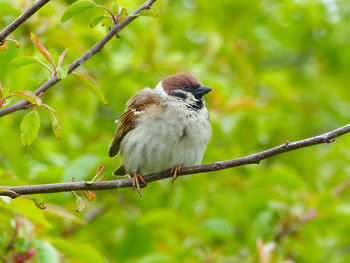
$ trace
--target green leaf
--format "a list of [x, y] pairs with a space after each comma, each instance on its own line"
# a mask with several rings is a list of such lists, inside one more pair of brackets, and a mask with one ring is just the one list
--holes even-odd
[[108, 9], [112, 11], [114, 14], [118, 12], [119, 8], [120, 8], [118, 4], [114, 2], [113, 2], [109, 5]]
[[74, 262], [95, 263], [104, 263], [106, 262], [102, 255], [101, 255], [97, 249], [90, 244], [86, 243], [83, 243], [73, 242], [64, 238], [50, 238], [49, 240], [51, 244], [55, 246], [58, 250], [64, 254], [69, 257], [70, 261]]
[[105, 26], [106, 28], [106, 29], [107, 34], [112, 27], [113, 27], [114, 23], [113, 19], [110, 17], [106, 16], [104, 17], [103, 18], [101, 24], [101, 26]]
[[4, 202], [0, 201], [0, 207], [8, 210], [13, 211], [26, 217], [32, 221], [38, 223], [47, 228], [51, 228], [51, 225], [44, 216], [43, 212], [44, 211], [37, 208], [32, 201], [27, 198], [21, 196], [14, 199], [8, 199], [8, 202]]
[[50, 114], [51, 121], [52, 125], [52, 128], [56, 138], [59, 139], [61, 138], [61, 129], [59, 125], [58, 118], [56, 111], [52, 108], [48, 106], [45, 103], [45, 108], [49, 110]]
[[14, 96], [15, 96], [22, 99], [26, 100], [37, 105], [37, 106], [41, 106], [42, 103], [40, 98], [32, 92], [28, 90], [18, 90], [14, 92]]
[[68, 68], [66, 66], [64, 67], [59, 66], [57, 69], [57, 74], [58, 78], [63, 79], [65, 79], [67, 77], [68, 73]]
[[120, 16], [121, 18], [125, 16], [127, 16], [127, 9], [124, 7], [120, 7], [119, 10]]
[[226, 218], [212, 218], [203, 222], [199, 229], [204, 231], [202, 232], [206, 234], [206, 235], [210, 235], [225, 239], [231, 238], [233, 234], [233, 229], [229, 222], [228, 222]]
[[95, 27], [103, 20], [104, 16], [97, 16], [90, 19], [90, 27], [93, 28]]
[[93, 94], [99, 98], [99, 100], [105, 104], [109, 104], [108, 103], [102, 91], [97, 87], [97, 83], [95, 81], [91, 76], [86, 73], [79, 73], [75, 72], [71, 74], [75, 75], [74, 76], [83, 81], [83, 82], [86, 86]]
[[11, 60], [10, 64], [16, 69], [23, 66], [30, 64], [36, 63], [40, 64], [41, 61], [36, 57], [28, 56], [20, 56], [22, 57], [13, 58], [15, 59]]
[[65, 22], [77, 14], [85, 10], [97, 6], [95, 5], [97, 4], [90, 0], [82, 0], [75, 2], [66, 9], [61, 18], [61, 22]]
[[34, 140], [37, 136], [40, 128], [40, 118], [38, 113], [34, 108], [34, 110], [25, 115], [22, 120], [20, 125], [20, 129], [21, 133], [20, 135], [21, 143], [25, 146], [29, 146]]
[[138, 15], [141, 16], [157, 17], [158, 15], [158, 13], [156, 11], [148, 9], [149, 10], [144, 10], [140, 11]]
[[59, 253], [58, 252], [55, 247], [54, 247], [49, 243], [45, 241], [41, 240], [36, 240], [34, 243], [34, 245], [36, 249], [35, 257], [37, 263], [60, 263]]

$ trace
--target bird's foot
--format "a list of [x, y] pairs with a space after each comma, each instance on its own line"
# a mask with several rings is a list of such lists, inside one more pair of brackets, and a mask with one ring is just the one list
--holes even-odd
[[171, 169], [171, 172], [173, 176], [172, 185], [177, 179], [177, 175], [180, 168], [181, 170], [182, 166], [180, 165], [178, 165], [174, 167]]
[[144, 185], [143, 186], [143, 187], [147, 185], [146, 181], [144, 179], [141, 174], [137, 171], [134, 173], [133, 180], [133, 187], [136, 188], [139, 193], [141, 197], [143, 197], [141, 192], [140, 181], [141, 180]]

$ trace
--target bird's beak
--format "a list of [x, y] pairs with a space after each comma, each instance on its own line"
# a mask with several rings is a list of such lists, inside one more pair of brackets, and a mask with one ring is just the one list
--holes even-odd
[[195, 93], [196, 96], [202, 96], [206, 94], [212, 90], [212, 89], [206, 86], [201, 86], [197, 88], [194, 93]]

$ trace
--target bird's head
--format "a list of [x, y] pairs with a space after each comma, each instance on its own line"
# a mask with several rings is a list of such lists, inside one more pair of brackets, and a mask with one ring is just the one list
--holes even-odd
[[163, 79], [157, 87], [156, 89], [162, 89], [164, 93], [172, 98], [183, 101], [193, 107], [193, 109], [201, 109], [204, 105], [202, 96], [213, 90], [208, 87], [203, 85], [196, 77], [188, 73], [177, 73], [177, 74], [169, 76]]

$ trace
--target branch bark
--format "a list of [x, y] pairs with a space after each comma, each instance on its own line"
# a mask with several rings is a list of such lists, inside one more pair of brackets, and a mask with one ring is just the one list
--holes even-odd
[[[151, 5], [157, 0], [148, 0], [143, 4], [131, 15], [122, 22], [120, 24], [114, 25], [110, 31], [97, 43], [89, 50], [79, 58], [72, 63], [68, 67], [68, 74], [69, 74], [98, 52], [101, 51], [105, 44], [121, 31], [125, 27], [130, 23], [137, 18], [139, 13], [143, 10], [150, 9]], [[11, 113], [16, 111], [30, 107], [30, 103], [26, 100], [22, 100], [12, 105], [2, 109], [0, 109], [0, 117]], [[44, 92], [53, 86], [62, 79], [55, 76], [53, 76], [45, 83], [33, 92], [38, 95], [42, 92]]]
[[[179, 170], [177, 175], [179, 176], [198, 173], [216, 171], [234, 167], [252, 164], [259, 164], [261, 160], [262, 160], [290, 151], [315, 145], [334, 142], [337, 137], [350, 132], [350, 123], [332, 131], [313, 137], [293, 142], [288, 141], [281, 145], [268, 149], [264, 151], [247, 156], [230, 160], [190, 167], [184, 167]], [[49, 184], [22, 186], [13, 186], [9, 187], [5, 186], [0, 186], [0, 195], [14, 198], [20, 195], [61, 192], [81, 190], [97, 190], [116, 189], [128, 187], [133, 187], [132, 179], [123, 179], [119, 180], [103, 181], [91, 184], [85, 181], [81, 182], [73, 182]], [[146, 182], [150, 182], [172, 177], [170, 170], [159, 173], [147, 175], [144, 178]]]
[[43, 6], [51, 0], [36, 0], [31, 6], [14, 21], [4, 29], [0, 32], [0, 43], [1, 43], [5, 40], [7, 36], [15, 30], [22, 24], [30, 17], [35, 13]]

